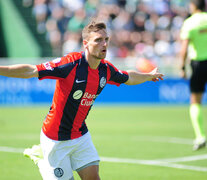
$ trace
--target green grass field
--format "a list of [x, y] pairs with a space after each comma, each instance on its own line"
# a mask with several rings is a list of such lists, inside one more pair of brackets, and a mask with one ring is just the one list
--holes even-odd
[[[139, 106], [97, 106], [92, 109], [91, 113], [88, 117], [87, 121], [89, 129], [96, 147], [102, 160], [100, 164], [100, 171], [101, 179], [106, 180], [207, 180], [207, 148], [196, 152], [192, 152], [192, 141], [194, 136], [188, 114], [188, 106]], [[39, 144], [39, 135], [43, 119], [50, 108], [44, 106], [40, 107], [0, 107], [0, 180], [42, 180], [37, 168], [32, 161], [24, 157], [20, 151], [24, 148], [30, 147], [34, 144]], [[205, 121], [207, 118], [207, 107], [204, 108]], [[79, 180], [79, 177], [74, 173], [75, 179]]]

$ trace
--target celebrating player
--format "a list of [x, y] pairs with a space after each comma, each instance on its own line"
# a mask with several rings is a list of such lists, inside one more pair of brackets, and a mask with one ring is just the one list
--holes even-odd
[[156, 67], [151, 73], [140, 73], [132, 70], [128, 71], [123, 71], [119, 70], [108, 61], [104, 59], [106, 56], [109, 40], [105, 24], [97, 19], [92, 19], [90, 23], [83, 29], [82, 33], [84, 52], [72, 52], [61, 58], [56, 59], [52, 61], [37, 65], [30, 65], [26, 64], [22, 65], [0, 66], [0, 75], [9, 77], [26, 78], [37, 77], [40, 79], [57, 79], [56, 87], [51, 108], [42, 126], [40, 141], [43, 154], [43, 159], [39, 159], [35, 154], [38, 150], [38, 146], [35, 146], [24, 154], [29, 155], [37, 164], [44, 180], [73, 180], [73, 170], [77, 171], [82, 180], [99, 180], [99, 156], [93, 144], [85, 122], [88, 114], [95, 100], [99, 95], [107, 83], [119, 86], [122, 82], [128, 85], [134, 85], [149, 81], [158, 81], [163, 79], [163, 74], [159, 73]]
[[205, 0], [191, 0], [189, 5], [192, 16], [185, 20], [181, 32], [182, 46], [181, 50], [182, 68], [181, 66], [182, 73], [182, 77], [186, 78], [185, 63], [188, 51], [187, 51], [189, 46], [189, 55], [191, 59], [191, 63], [192, 73], [190, 80], [190, 87], [191, 95], [190, 99], [191, 103], [190, 108], [190, 115], [195, 134], [196, 138], [194, 144], [193, 150], [197, 150], [205, 147], [206, 143], [206, 137], [204, 132], [202, 112], [201, 111], [201, 102], [203, 94], [205, 90], [205, 85], [207, 81], [207, 13], [204, 12], [205, 6]]

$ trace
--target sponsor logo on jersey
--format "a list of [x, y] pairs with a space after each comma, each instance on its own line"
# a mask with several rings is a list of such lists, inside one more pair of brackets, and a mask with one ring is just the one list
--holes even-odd
[[94, 102], [98, 95], [87, 93], [89, 92], [85, 92], [83, 96], [83, 92], [82, 90], [78, 90], [74, 92], [73, 95], [73, 99], [77, 100], [81, 99], [81, 103], [79, 103], [83, 106], [91, 106]]
[[57, 169], [54, 169], [54, 172], [55, 176], [59, 178], [63, 176], [64, 172], [63, 169], [59, 168], [55, 168]]
[[83, 91], [82, 90], [78, 90], [74, 92], [73, 97], [76, 101], [77, 100], [81, 98], [83, 94]]
[[46, 69], [47, 70], [51, 70], [51, 71], [55, 68], [52, 68], [49, 62], [47, 62], [43, 63], [43, 64]]
[[86, 81], [87, 80], [80, 80], [76, 79], [76, 83], [82, 83]]
[[106, 84], [106, 78], [104, 77], [102, 77], [100, 81], [100, 87], [103, 88]]
[[81, 105], [84, 106], [91, 106], [94, 102], [98, 95], [87, 93], [89, 92], [85, 92], [81, 101]]

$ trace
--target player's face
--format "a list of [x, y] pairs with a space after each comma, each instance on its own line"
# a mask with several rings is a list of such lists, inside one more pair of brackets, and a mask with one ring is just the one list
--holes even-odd
[[109, 38], [107, 34], [106, 30], [100, 30], [97, 32], [91, 32], [89, 36], [88, 40], [85, 40], [85, 48], [87, 49], [90, 56], [96, 59], [104, 59], [106, 56], [108, 46]]

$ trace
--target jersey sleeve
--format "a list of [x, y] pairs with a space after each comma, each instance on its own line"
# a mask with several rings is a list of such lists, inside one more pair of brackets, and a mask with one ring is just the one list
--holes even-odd
[[116, 85], [119, 86], [121, 85], [119, 84], [126, 83], [124, 82], [128, 81], [129, 77], [127, 72], [125, 71], [120, 70], [115, 67], [112, 63], [108, 62], [107, 61], [108, 71], [108, 79], [107, 83], [110, 84]]
[[37, 69], [38, 69], [39, 77], [40, 80], [45, 79], [59, 79], [66, 78], [70, 72], [75, 66], [75, 62], [73, 61], [68, 60], [68, 58], [67, 57], [63, 57], [61, 58], [57, 58], [51, 61], [46, 62], [38, 65], [36, 65]]

